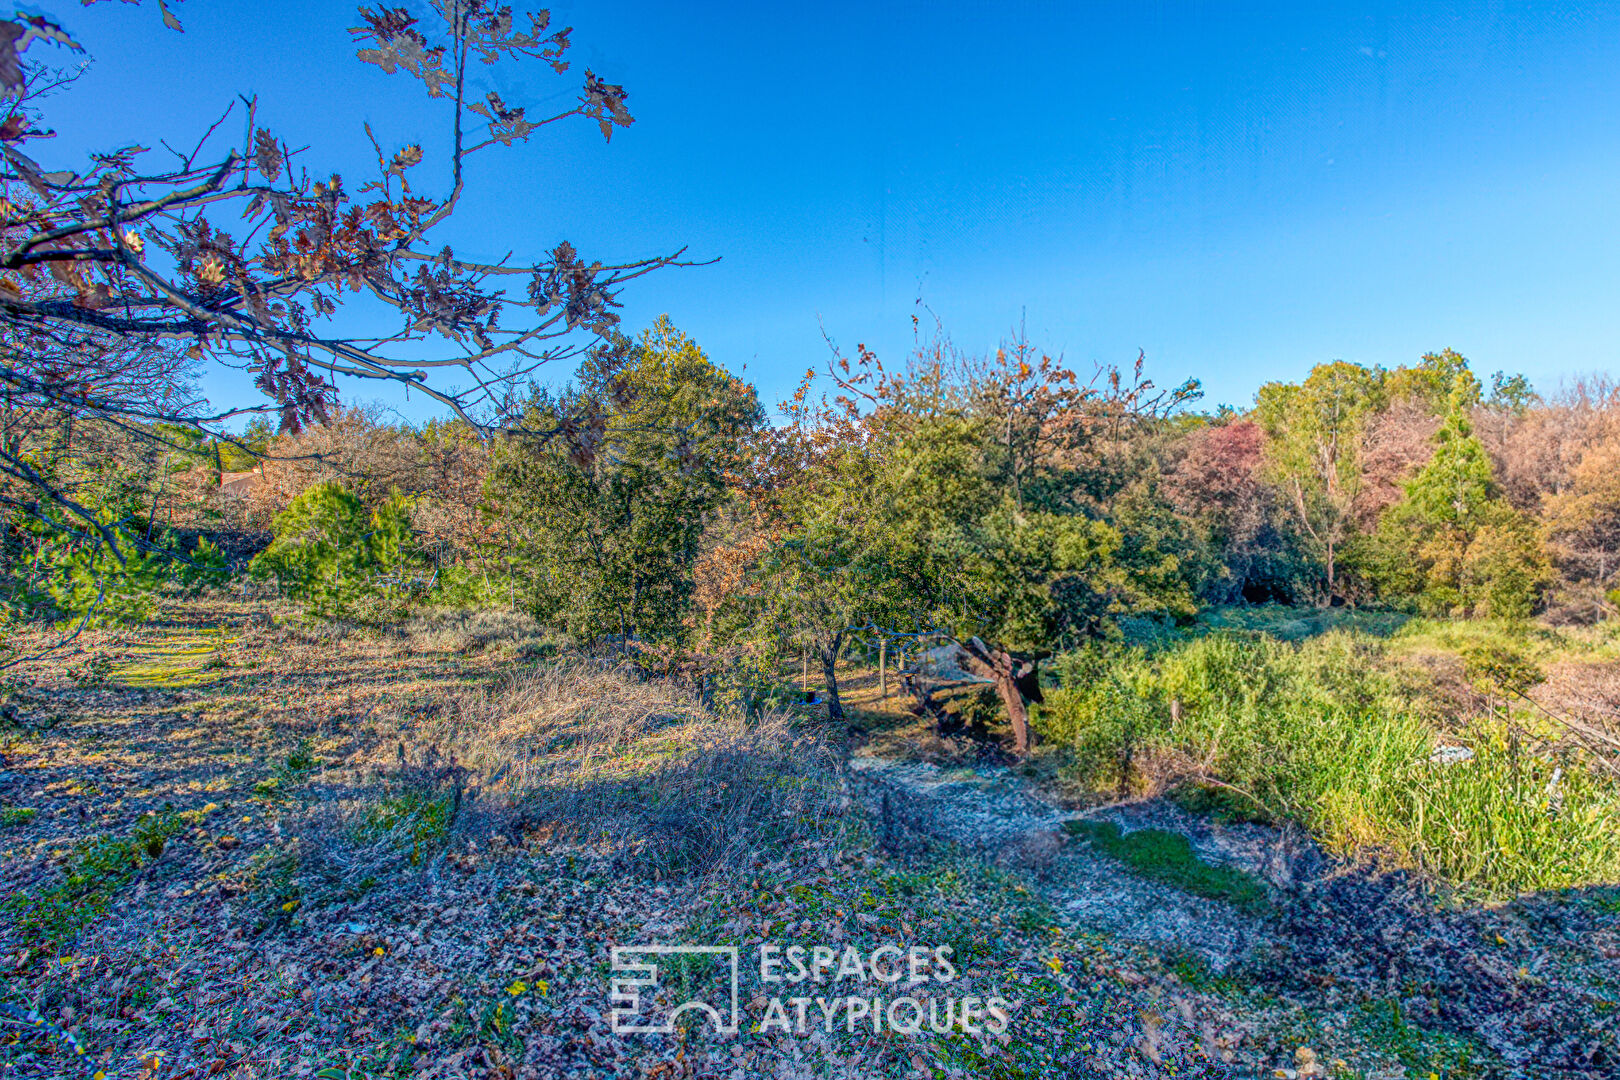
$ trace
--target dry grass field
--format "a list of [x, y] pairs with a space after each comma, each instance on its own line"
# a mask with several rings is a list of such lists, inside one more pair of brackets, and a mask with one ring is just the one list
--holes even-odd
[[[525, 621], [504, 616], [424, 618], [390, 634], [274, 626], [263, 611], [217, 602], [177, 609], [137, 633], [86, 635], [75, 654], [14, 671], [5, 712], [3, 861], [5, 1002], [25, 1029], [5, 1037], [9, 1075], [118, 1077], [972, 1075], [982, 1062], [1028, 1055], [1084, 1057], [1127, 1076], [1143, 1062], [1190, 1062], [1202, 1045], [1248, 1054], [1253, 1034], [1218, 1008], [1197, 1024], [1177, 1011], [1143, 1028], [1137, 1014], [1158, 1016], [1137, 975], [1104, 943], [1064, 939], [1029, 891], [1003, 874], [944, 857], [901, 864], [876, 847], [839, 786], [839, 756], [811, 723], [785, 715], [732, 721], [705, 710], [683, 691], [603, 659], [561, 654]], [[767, 936], [806, 941], [940, 940], [958, 945], [967, 984], [990, 983], [1025, 1006], [1021, 1023], [1050, 1024], [1061, 999], [1065, 1041], [864, 1037], [843, 1032], [707, 1043], [700, 1034], [631, 1039], [608, 1030], [607, 947], [658, 938], [753, 943]], [[1081, 953], [1129, 978], [1082, 977]], [[1074, 1000], [1052, 992], [1078, 977], [1089, 989]]]
[[[1429, 1030], [1380, 996], [1323, 989], [1311, 981], [1214, 970], [1191, 952], [1147, 947], [1078, 925], [1049, 902], [1042, 861], [999, 861], [941, 839], [896, 839], [849, 794], [848, 754], [920, 758], [946, 751], [895, 697], [879, 701], [874, 674], [853, 671], [848, 694], [861, 728], [849, 742], [806, 712], [720, 716], [683, 689], [611, 657], [562, 649], [524, 618], [500, 613], [426, 615], [389, 631], [306, 624], [261, 604], [217, 599], [174, 606], [137, 632], [86, 634], [69, 654], [11, 669], [0, 737], [0, 956], [7, 1021], [0, 1044], [8, 1076], [173, 1079], [200, 1077], [840, 1077], [1245, 1076], [1300, 1066], [1302, 1047], [1338, 1076], [1393, 1077], [1421, 1064], [1444, 1076], [1491, 1076], [1493, 1053], [1476, 1039]], [[611, 946], [659, 941], [875, 947], [892, 942], [950, 946], [961, 973], [951, 992], [1009, 1001], [1009, 1031], [944, 1036], [812, 1022], [805, 1033], [761, 1030], [769, 990], [744, 963], [742, 1034], [728, 1038], [693, 1023], [661, 1036], [615, 1035], [608, 1021]]]

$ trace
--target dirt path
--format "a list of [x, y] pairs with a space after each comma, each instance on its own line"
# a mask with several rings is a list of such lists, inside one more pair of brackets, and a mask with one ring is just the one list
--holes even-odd
[[1124, 803], [1082, 812], [1062, 810], [1044, 799], [1017, 775], [1000, 766], [943, 770], [931, 764], [859, 756], [850, 761], [851, 776], [865, 804], [889, 830], [886, 842], [897, 843], [897, 829], [958, 843], [988, 861], [1030, 872], [1052, 906], [1079, 927], [1146, 944], [1197, 952], [1219, 973], [1268, 939], [1265, 919], [1222, 901], [1206, 898], [1147, 878], [1071, 836], [1065, 825], [1075, 821], [1114, 822], [1124, 834], [1150, 828], [1185, 836], [1201, 860], [1261, 878], [1298, 876], [1301, 845], [1284, 832], [1255, 825], [1220, 826], [1195, 818], [1164, 800]]
[[[879, 823], [884, 845], [898, 848], [925, 838], [954, 842], [979, 859], [1023, 872], [1059, 916], [1079, 928], [1140, 945], [1164, 957], [1169, 968], [1191, 952], [1218, 978], [1304, 1010], [1329, 1030], [1357, 1030], [1415, 1067], [1421, 1062], [1440, 1076], [1584, 1077], [1617, 1076], [1617, 1017], [1610, 996], [1620, 971], [1620, 922], [1610, 893], [1531, 895], [1499, 907], [1437, 903], [1423, 883], [1401, 872], [1382, 873], [1333, 860], [1297, 831], [1252, 824], [1225, 824], [1186, 812], [1164, 797], [1072, 811], [1054, 805], [1018, 774], [1000, 765], [949, 768], [873, 755], [850, 759], [851, 786]], [[1126, 840], [1159, 837], [1158, 851], [1181, 851], [1183, 880], [1148, 861], [1133, 862]], [[1212, 900], [1222, 882], [1248, 883], [1259, 892]]]

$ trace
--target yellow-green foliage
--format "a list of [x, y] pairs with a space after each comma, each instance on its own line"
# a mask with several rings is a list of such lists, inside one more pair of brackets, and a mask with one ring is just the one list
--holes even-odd
[[172, 688], [198, 686], [216, 681], [222, 676], [215, 659], [236, 640], [220, 633], [205, 635], [166, 632], [156, 639], [125, 647], [125, 661], [113, 666], [108, 674], [112, 680], [127, 686], [149, 688]]
[[1447, 653], [1465, 654], [1469, 649], [1485, 646], [1509, 648], [1538, 663], [1546, 664], [1565, 659], [1592, 661], [1620, 659], [1620, 624], [1609, 623], [1586, 627], [1551, 627], [1532, 622], [1479, 619], [1465, 620], [1415, 618], [1403, 622], [1390, 636], [1390, 649], [1396, 656]]
[[252, 570], [258, 577], [274, 578], [289, 597], [305, 603], [313, 615], [342, 617], [360, 599], [394, 593], [408, 569], [409, 501], [396, 492], [376, 510], [368, 512], [360, 500], [334, 481], [313, 485], [293, 499], [274, 521], [275, 541], [252, 560]]
[[1385, 644], [1359, 635], [1332, 633], [1297, 645], [1257, 636], [1218, 633], [1149, 656], [1141, 650], [1064, 658], [1057, 666], [1064, 686], [1050, 693], [1036, 721], [1076, 776], [1100, 788], [1129, 787], [1149, 760], [1191, 774], [1207, 767], [1208, 775], [1240, 791], [1268, 815], [1302, 821], [1331, 849], [1346, 853], [1375, 852], [1460, 885], [1495, 894], [1583, 885], [1620, 877], [1620, 791], [1588, 774], [1574, 759], [1551, 760], [1512, 745], [1494, 720], [1477, 720], [1459, 736], [1475, 756], [1456, 765], [1430, 762], [1437, 741], [1434, 729], [1385, 668]]

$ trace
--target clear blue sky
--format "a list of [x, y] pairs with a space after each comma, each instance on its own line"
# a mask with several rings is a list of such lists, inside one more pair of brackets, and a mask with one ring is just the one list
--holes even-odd
[[[557, 19], [575, 26], [574, 68], [560, 81], [537, 73], [499, 83], [507, 101], [564, 100], [586, 67], [627, 86], [637, 123], [606, 146], [588, 124], [475, 163], [454, 239], [468, 255], [537, 254], [566, 237], [589, 256], [620, 260], [685, 245], [720, 264], [643, 278], [624, 294], [626, 325], [636, 329], [666, 311], [722, 365], [746, 372], [772, 402], [827, 356], [819, 325], [847, 349], [862, 341], [895, 359], [909, 346], [914, 302], [921, 295], [962, 347], [988, 349], [1026, 314], [1030, 336], [1076, 363], [1132, 360], [1141, 347], [1162, 383], [1200, 376], [1212, 403], [1248, 404], [1257, 385], [1335, 358], [1392, 365], [1448, 345], [1466, 353], [1479, 371], [1523, 371], [1545, 389], [1570, 372], [1620, 369], [1620, 3], [1491, 3], [1401, 5], [1073, 3], [654, 4], [627, 2], [553, 5]], [[312, 144], [309, 164], [359, 179], [370, 159], [359, 125], [369, 119], [387, 146], [422, 139], [431, 161], [444, 129], [416, 85], [353, 61], [351, 4], [302, 1], [193, 0], [176, 6], [186, 34], [164, 32], [153, 7], [42, 3], [80, 36], [97, 63], [48, 115], [62, 137], [38, 157], [139, 139], [194, 137], [236, 93], [258, 93], [265, 120], [293, 144]]]

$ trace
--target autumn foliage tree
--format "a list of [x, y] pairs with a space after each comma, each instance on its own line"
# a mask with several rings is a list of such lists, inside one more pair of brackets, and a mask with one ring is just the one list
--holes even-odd
[[[463, 202], [470, 158], [513, 148], [551, 125], [575, 119], [596, 125], [605, 139], [632, 122], [625, 90], [586, 70], [573, 102], [547, 113], [473, 89], [478, 71], [515, 65], [568, 73], [571, 32], [542, 11], [522, 16], [485, 0], [432, 0], [416, 9], [361, 7], [351, 34], [361, 63], [417, 82], [443, 119], [449, 150], [431, 159], [418, 141], [366, 130], [376, 153], [370, 176], [345, 178], [261, 123], [257, 99], [237, 99], [191, 149], [162, 156], [135, 130], [124, 144], [81, 161], [43, 161], [32, 144], [46, 136], [50, 95], [70, 87], [71, 74], [48, 66], [45, 49], [79, 53], [95, 33], [24, 15], [0, 21], [0, 342], [0, 400], [41, 428], [112, 426], [163, 443], [178, 429], [229, 440], [227, 425], [245, 415], [272, 413], [286, 433], [332, 418], [339, 379], [396, 386], [436, 402], [474, 431], [486, 433], [520, 424], [514, 388], [543, 366], [574, 356], [617, 325], [615, 292], [622, 283], [677, 260], [674, 254], [614, 265], [586, 259], [567, 241], [520, 259], [487, 260], [457, 252], [439, 236]], [[81, 491], [40, 470], [26, 441], [0, 444], [0, 501], [122, 562], [126, 538]], [[262, 397], [257, 401], [210, 401], [195, 389], [197, 376], [210, 366], [247, 369]], [[368, 339], [337, 331], [333, 319], [350, 308], [380, 322]], [[558, 417], [542, 436], [567, 437], [566, 418]], [[158, 0], [165, 24], [181, 29], [169, 8]]]
[[1605, 594], [1620, 586], [1620, 439], [1590, 449], [1572, 471], [1568, 488], [1545, 499], [1544, 508], [1549, 541], [1560, 565], [1573, 581], [1594, 585]]

